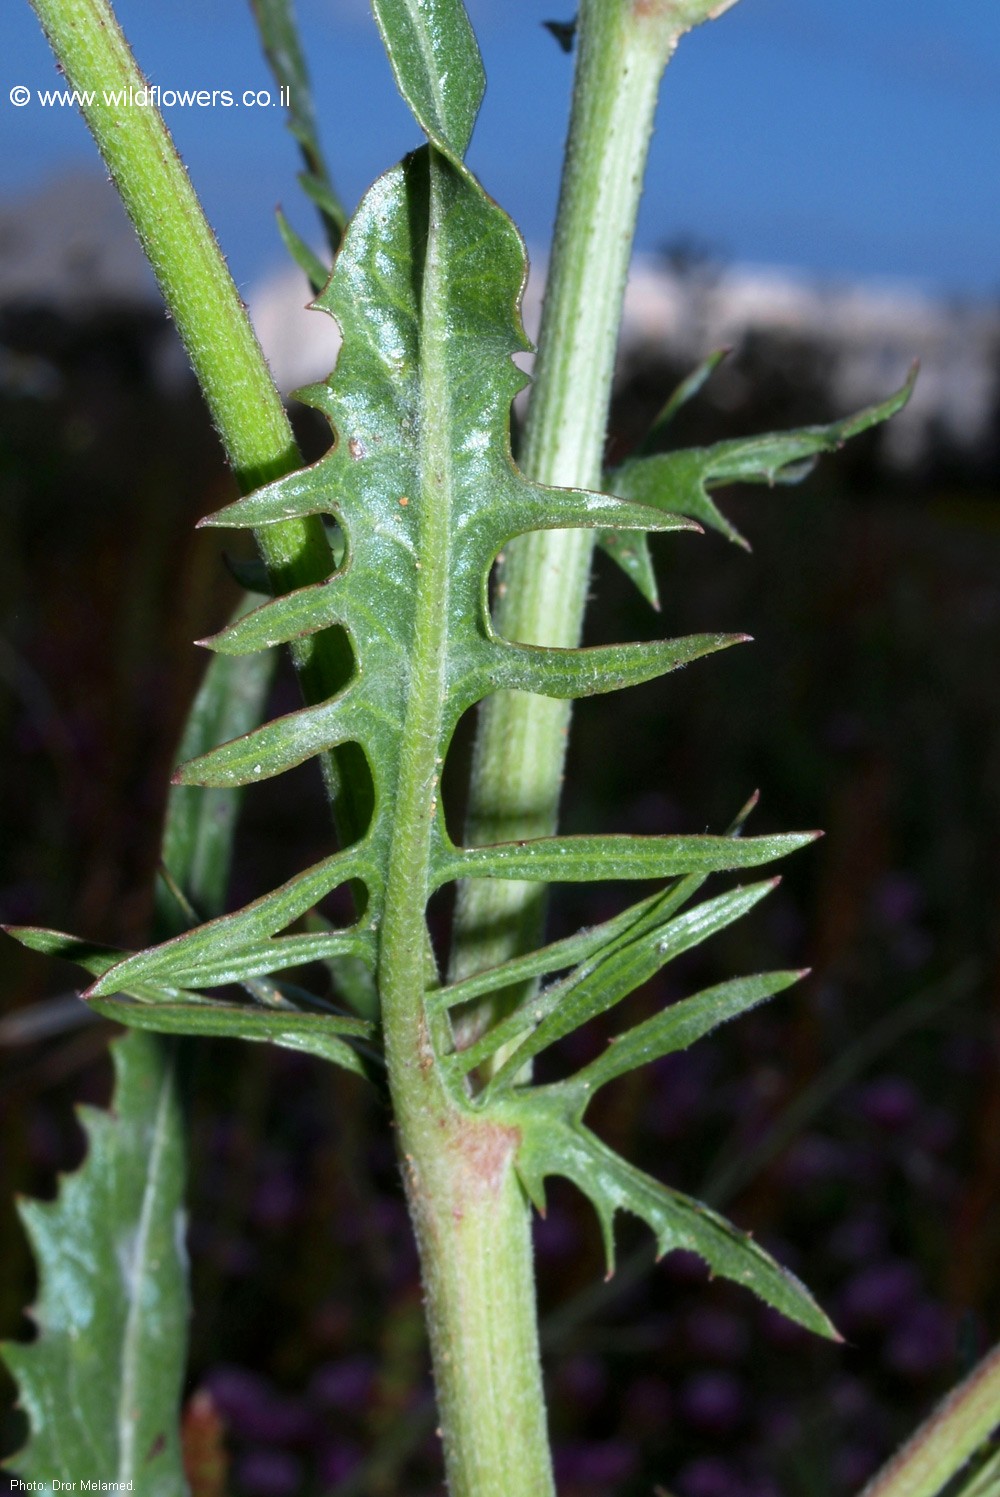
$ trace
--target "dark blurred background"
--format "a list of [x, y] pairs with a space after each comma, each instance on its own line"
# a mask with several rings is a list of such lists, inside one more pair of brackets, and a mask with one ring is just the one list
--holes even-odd
[[[824, 827], [826, 839], [788, 862], [780, 890], [755, 914], [630, 1001], [636, 1018], [680, 993], [756, 966], [812, 965], [808, 981], [706, 1043], [615, 1085], [594, 1120], [603, 1135], [656, 1175], [723, 1205], [813, 1287], [847, 1338], [843, 1348], [820, 1345], [678, 1255], [653, 1268], [642, 1229], [621, 1221], [621, 1275], [606, 1286], [591, 1208], [559, 1183], [537, 1237], [552, 1420], [564, 1497], [650, 1493], [658, 1483], [685, 1497], [834, 1497], [853, 1490], [1000, 1329], [1000, 1017], [997, 958], [1000, 545], [996, 408], [973, 443], [959, 447], [930, 422], [917, 457], [901, 464], [884, 432], [862, 437], [796, 489], [732, 491], [720, 502], [754, 545], [751, 557], [715, 536], [671, 538], [657, 547], [664, 611], [656, 619], [610, 564], [594, 578], [593, 639], [717, 629], [747, 630], [756, 640], [661, 683], [579, 709], [568, 780], [568, 829], [716, 830], [758, 786], [757, 830]], [[222, 623], [235, 598], [216, 531], [194, 535], [193, 521], [231, 496], [232, 482], [160, 311], [139, 299], [75, 309], [10, 300], [0, 311], [1, 708], [5, 767], [0, 788], [0, 903], [4, 920], [50, 924], [128, 946], [144, 940], [167, 770], [201, 663], [189, 641]], [[225, 1440], [232, 1497], [432, 1492], [439, 1481], [415, 1263], [382, 1106], [356, 1082], [306, 1059], [222, 1042], [204, 1044], [193, 1114], [191, 1224], [195, 1295], [188, 1415], [204, 1440]], [[2, 939], [1, 1333], [23, 1335], [33, 1271], [10, 1203], [15, 1192], [48, 1196], [83, 1148], [72, 1104], [108, 1098], [110, 1025], [75, 1023], [72, 1003], [31, 1012], [38, 1001], [73, 994], [76, 976]], [[834, 416], [830, 348], [789, 329], [753, 332], [675, 424], [683, 445]], [[248, 796], [232, 897], [242, 901], [324, 851], [318, 784], [303, 772]], [[613, 442], [624, 452], [687, 366], [637, 343], [623, 367]], [[599, 889], [559, 899], [552, 920], [559, 931], [610, 913], [615, 896]], [[576, 1063], [604, 1041], [587, 1031], [553, 1065]], [[301, 439], [315, 456], [326, 434], [302, 412]], [[675, 263], [695, 297], [705, 264]], [[6, 1416], [4, 1447], [17, 1439], [16, 1416]]]
[[[594, 1114], [599, 1133], [655, 1175], [724, 1207], [811, 1285], [846, 1336], [842, 1348], [817, 1343], [680, 1254], [653, 1268], [645, 1230], [621, 1220], [619, 1276], [607, 1285], [591, 1208], [558, 1181], [537, 1238], [548, 1383], [562, 1497], [645, 1497], [661, 1486], [680, 1497], [839, 1497], [854, 1490], [1000, 1331], [1000, 997], [996, 924], [1000, 827], [1000, 717], [995, 644], [1000, 624], [1000, 320], [989, 302], [899, 304], [894, 321], [843, 286], [807, 294], [796, 310], [737, 316], [738, 285], [705, 249], [674, 243], [652, 262], [647, 289], [695, 309], [672, 343], [635, 333], [624, 356], [611, 445], [622, 455], [720, 330], [738, 346], [671, 431], [681, 445], [842, 416], [848, 394], [889, 393], [921, 350], [928, 361], [920, 419], [858, 439], [797, 488], [732, 490], [719, 501], [754, 546], [749, 556], [716, 536], [668, 538], [656, 545], [664, 608], [657, 618], [610, 563], [597, 565], [591, 639], [744, 629], [756, 640], [651, 686], [579, 708], [567, 785], [567, 830], [717, 831], [759, 787], [756, 831], [824, 827], [826, 839], [787, 862], [780, 890], [754, 914], [630, 999], [627, 1018], [742, 970], [808, 964], [810, 979], [693, 1050], [616, 1083]], [[0, 915], [134, 946], [145, 939], [167, 773], [202, 660], [189, 642], [221, 625], [236, 598], [218, 532], [193, 532], [195, 519], [232, 498], [233, 484], [163, 314], [125, 274], [110, 277], [66, 227], [72, 294], [0, 296]], [[441, 1489], [416, 1267], [382, 1103], [352, 1078], [262, 1046], [203, 1043], [192, 1116], [191, 1242], [195, 1297], [187, 1412], [190, 1439], [226, 1451], [230, 1497], [418, 1496]], [[82, 1153], [73, 1104], [108, 1100], [110, 1025], [79, 1023], [74, 974], [0, 939], [0, 1335], [27, 1335], [34, 1272], [11, 1205], [15, 1192], [46, 1197]], [[248, 795], [231, 895], [241, 903], [327, 850], [318, 780], [306, 769]], [[623, 891], [573, 889], [554, 904], [555, 933], [609, 915]], [[600, 1029], [573, 1038], [548, 1067], [556, 1075], [604, 1044]], [[303, 411], [299, 435], [313, 457], [329, 435]], [[18, 1415], [4, 1414], [0, 1450], [17, 1443]], [[295, 683], [281, 677], [274, 705], [294, 703]], [[119, 293], [81, 294], [109, 278]]]

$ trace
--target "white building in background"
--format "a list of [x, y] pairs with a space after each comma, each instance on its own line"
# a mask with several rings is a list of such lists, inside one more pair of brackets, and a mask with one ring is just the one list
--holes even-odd
[[[736, 350], [750, 336], [775, 333], [815, 347], [827, 362], [830, 406], [845, 412], [882, 397], [901, 382], [914, 357], [921, 360], [921, 375], [910, 407], [882, 431], [884, 459], [902, 467], [917, 463], [939, 436], [972, 458], [988, 439], [1000, 405], [1000, 303], [951, 303], [904, 284], [825, 282], [793, 270], [693, 265], [685, 274], [672, 271], [660, 261], [639, 258], [633, 269], [626, 302], [621, 358], [624, 364], [664, 356], [692, 367], [711, 350], [728, 344]], [[0, 306], [38, 304], [68, 317], [106, 308], [147, 307], [157, 294], [133, 233], [109, 184], [88, 173], [71, 175], [0, 204]], [[247, 293], [249, 308], [279, 387], [286, 393], [330, 373], [340, 344], [336, 323], [325, 313], [307, 310], [308, 290], [298, 269], [290, 265], [261, 281]], [[525, 321], [530, 337], [537, 333], [544, 265], [536, 262], [525, 297]], [[165, 346], [162, 356], [165, 384], [180, 374], [179, 356]]]
[[[827, 284], [797, 271], [736, 266], [711, 275], [679, 274], [650, 259], [638, 259], [632, 270], [626, 301], [621, 351], [622, 363], [636, 363], [669, 350], [671, 358], [693, 366], [711, 350], [728, 345], [736, 352], [749, 335], [782, 334], [820, 349], [829, 361], [828, 386], [832, 405], [846, 412], [882, 398], [901, 383], [914, 359], [919, 358], [922, 370], [910, 406], [883, 431], [883, 455], [889, 463], [905, 468], [921, 460], [932, 441], [942, 435], [958, 449], [974, 454], [987, 438], [1000, 403], [1000, 304], [948, 303], [903, 283]], [[340, 345], [337, 327], [327, 314], [307, 310], [301, 275], [292, 268], [272, 275], [250, 291], [249, 307], [279, 386], [286, 392], [327, 375]], [[524, 321], [531, 337], [537, 333], [543, 277], [533, 269], [525, 299]]]

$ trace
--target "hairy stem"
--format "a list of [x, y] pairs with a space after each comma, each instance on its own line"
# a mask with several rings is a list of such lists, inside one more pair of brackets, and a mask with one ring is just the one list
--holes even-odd
[[999, 1344], [976, 1366], [963, 1383], [946, 1396], [925, 1422], [887, 1465], [865, 1488], [860, 1497], [935, 1497], [1000, 1426], [1000, 1348]]
[[[529, 1216], [514, 1169], [518, 1132], [474, 1113], [465, 1097], [446, 1086], [435, 1041], [448, 1041], [425, 1008], [426, 946], [425, 906], [429, 890], [439, 747], [446, 691], [450, 538], [454, 505], [450, 436], [453, 430], [445, 352], [440, 344], [427, 339], [420, 362], [424, 488], [417, 501], [420, 535], [412, 678], [407, 710], [380, 944], [379, 976], [387, 1066], [409, 1206], [419, 1245], [446, 1467], [451, 1497], [545, 1497], [553, 1492], [539, 1360]], [[447, 301], [447, 266], [440, 255], [441, 233], [456, 180], [449, 164], [430, 152], [430, 212], [421, 293], [427, 324], [441, 325]]]
[[[661, 75], [683, 31], [706, 17], [709, 7], [694, 0], [683, 9], [660, 0], [583, 0], [578, 15], [576, 68], [567, 153], [521, 467], [530, 478], [555, 486], [599, 487], [616, 349], [629, 261]], [[508, 691], [490, 697], [480, 709], [466, 835], [470, 845], [544, 836], [555, 830], [572, 703]], [[497, 584], [497, 626], [507, 638], [540, 645], [574, 647], [580, 640], [593, 546], [591, 531], [538, 532], [510, 544]], [[475, 880], [460, 887], [452, 976], [459, 979], [529, 949], [538, 942], [544, 917], [544, 888], [537, 884]], [[494, 1000], [465, 1018], [459, 1043], [471, 1043], [496, 1009]]]
[[[233, 280], [160, 113], [152, 106], [130, 106], [129, 97], [147, 84], [106, 0], [30, 0], [71, 87], [93, 99], [80, 107], [134, 225], [190, 359], [242, 493], [301, 466], [301, 458], [282, 403]], [[284, 591], [326, 578], [334, 566], [319, 518], [287, 520], [258, 530], [255, 538], [277, 588]], [[328, 631], [292, 648], [306, 700], [318, 701], [338, 691], [353, 666], [347, 639], [337, 631]], [[339, 775], [330, 755], [324, 769], [342, 835], [351, 838], [363, 829], [367, 818], [364, 780]]]

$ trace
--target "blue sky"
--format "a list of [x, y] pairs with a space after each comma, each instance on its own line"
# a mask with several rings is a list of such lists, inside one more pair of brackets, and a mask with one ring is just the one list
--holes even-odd
[[[986, 0], [743, 0], [728, 15], [688, 36], [667, 73], [639, 230], [641, 249], [684, 238], [702, 244], [725, 260], [795, 265], [828, 277], [913, 279], [950, 295], [1000, 294], [1000, 3]], [[572, 15], [575, 0], [470, 0], [490, 83], [470, 160], [490, 191], [511, 213], [532, 245], [544, 246], [551, 230], [571, 65], [539, 23]], [[227, 110], [171, 112], [176, 138], [241, 286], [283, 261], [271, 214], [278, 200], [311, 238], [315, 223], [295, 184], [296, 152], [278, 111]], [[327, 147], [338, 189], [352, 205], [371, 179], [419, 140], [415, 127], [397, 96], [365, 0], [298, 0]], [[246, 89], [270, 86], [245, 0], [120, 0], [118, 12], [147, 76], [164, 87]], [[59, 80], [27, 0], [5, 0], [0, 25], [0, 195], [22, 190], [63, 170], [96, 162], [83, 121], [65, 110], [11, 107], [10, 86], [53, 87]]]

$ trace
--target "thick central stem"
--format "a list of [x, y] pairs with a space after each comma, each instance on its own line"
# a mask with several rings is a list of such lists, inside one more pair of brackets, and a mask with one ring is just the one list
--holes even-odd
[[[635, 0], [582, 0], [577, 27], [578, 52], [568, 147], [522, 463], [525, 475], [548, 485], [599, 488], [619, 326], [644, 170], [662, 70], [684, 28], [663, 4], [640, 4]], [[502, 692], [483, 703], [477, 735], [466, 839], [471, 845], [543, 836], [555, 831], [572, 704], [517, 692]], [[497, 626], [507, 638], [535, 644], [574, 648], [580, 641], [593, 546], [592, 531], [536, 532], [508, 546], [497, 610]], [[539, 941], [544, 914], [545, 888], [537, 884], [480, 880], [467, 882], [460, 891], [453, 977], [457, 980], [532, 948]], [[459, 1043], [471, 1043], [489, 1020], [492, 1005], [468, 1016]]]
[[[445, 1086], [425, 1005], [427, 938], [424, 911], [431, 884], [431, 847], [437, 797], [446, 684], [449, 570], [454, 503], [447, 349], [433, 336], [421, 346], [421, 491], [417, 499], [419, 538], [412, 662], [382, 926], [379, 979], [387, 1064], [408, 1201], [420, 1252], [447, 1474], [452, 1497], [549, 1497], [553, 1492], [540, 1372], [528, 1206], [514, 1171], [517, 1131], [484, 1118]], [[448, 324], [448, 260], [442, 249], [443, 227], [455, 182], [453, 169], [431, 150], [429, 228], [421, 280], [421, 324], [435, 331]]]

